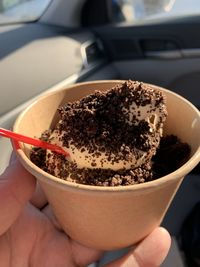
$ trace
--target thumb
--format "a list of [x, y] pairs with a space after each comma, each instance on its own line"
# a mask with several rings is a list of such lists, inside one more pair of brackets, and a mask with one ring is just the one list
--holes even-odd
[[168, 253], [170, 246], [171, 243], [171, 239], [169, 233], [164, 228], [160, 227], [158, 228], [157, 228], [138, 245], [135, 249], [136, 250], [131, 251], [127, 254], [121, 258], [115, 261], [104, 266], [105, 267], [139, 267], [157, 267], [161, 265]]
[[22, 210], [26, 203], [31, 197], [34, 191], [35, 187], [35, 180], [33, 176], [25, 170], [17, 160], [11, 162], [11, 163], [0, 177], [0, 212], [1, 210], [0, 217], [0, 235], [6, 232], [16, 219]]

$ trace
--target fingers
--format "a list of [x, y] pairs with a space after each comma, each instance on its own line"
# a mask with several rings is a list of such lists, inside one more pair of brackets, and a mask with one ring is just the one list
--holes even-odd
[[47, 200], [45, 195], [39, 183], [38, 184], [37, 182], [35, 191], [30, 201], [34, 206], [40, 209], [41, 209], [47, 204]]
[[11, 156], [9, 162], [9, 166], [15, 163], [16, 163], [17, 159], [16, 155], [13, 151], [11, 154]]
[[160, 266], [161, 264], [164, 260], [168, 253], [171, 243], [171, 239], [169, 234], [165, 229], [160, 227], [160, 228], [155, 229], [134, 251], [133, 255], [135, 258], [138, 265], [138, 266], [143, 267], [147, 266], [149, 267]]
[[16, 159], [13, 155], [10, 164], [5, 171], [0, 177], [0, 212], [1, 210], [0, 217], [0, 235], [2, 235], [12, 224], [16, 219], [20, 213], [26, 203], [31, 197], [35, 188], [35, 180], [33, 176], [24, 169], [21, 165]]
[[169, 233], [163, 228], [160, 227], [155, 229], [152, 233], [139, 244], [134, 251], [129, 252], [128, 254], [117, 260], [104, 266], [105, 267], [157, 267], [161, 265], [167, 255], [168, 252], [170, 247], [171, 241], [171, 239]]
[[[31, 204], [32, 204], [36, 207], [40, 209], [41, 209], [47, 204], [47, 200], [45, 195], [41, 187], [37, 181], [35, 190], [30, 200]], [[9, 163], [9, 167], [13, 164], [15, 164], [17, 160], [16, 154], [13, 152], [11, 155]]]
[[52, 223], [58, 230], [62, 231], [62, 229], [55, 216], [52, 210], [51, 206], [48, 205], [42, 209], [42, 213], [45, 214]]
[[[70, 240], [71, 248], [72, 255], [75, 266], [87, 266], [91, 263], [95, 262], [101, 258], [104, 252], [96, 249], [89, 248], [82, 245], [73, 240]], [[119, 267], [118, 265], [117, 267]]]
[[[86, 247], [69, 238], [71, 249], [73, 261], [76, 265], [77, 266], [88, 266], [91, 262], [95, 262], [97, 260], [102, 256], [103, 252], [95, 249], [89, 248]], [[51, 206], [47, 205], [46, 207], [42, 209], [42, 213], [45, 214], [58, 231], [63, 231], [52, 210]]]

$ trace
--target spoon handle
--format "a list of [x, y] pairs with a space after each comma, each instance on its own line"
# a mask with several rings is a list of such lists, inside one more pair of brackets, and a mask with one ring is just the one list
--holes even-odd
[[60, 147], [54, 144], [51, 144], [46, 142], [39, 139], [33, 138], [16, 133], [3, 128], [0, 128], [0, 136], [13, 139], [17, 141], [24, 142], [22, 143], [30, 144], [34, 146], [39, 147], [53, 151], [66, 156], [69, 157], [69, 153], [64, 150]]

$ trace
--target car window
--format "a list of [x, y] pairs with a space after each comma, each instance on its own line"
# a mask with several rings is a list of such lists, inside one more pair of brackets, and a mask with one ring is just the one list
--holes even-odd
[[0, 0], [0, 25], [5, 24], [13, 23], [16, 22], [20, 22], [33, 21], [39, 18], [44, 11], [47, 7], [50, 4], [51, 0]]
[[200, 14], [200, 0], [189, 0], [191, 1], [185, 0], [112, 0], [112, 20], [116, 22], [120, 22], [124, 21], [129, 22], [145, 22], [152, 19], [161, 19], [177, 17], [183, 16], [187, 16]]

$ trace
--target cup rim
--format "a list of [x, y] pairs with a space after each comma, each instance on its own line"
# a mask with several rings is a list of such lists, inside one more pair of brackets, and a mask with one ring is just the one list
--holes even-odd
[[[189, 173], [200, 161], [200, 140], [199, 142], [199, 146], [196, 151], [193, 155], [188, 161], [175, 171], [170, 173], [155, 180], [150, 181], [143, 183], [131, 185], [123, 186], [99, 186], [80, 184], [73, 182], [67, 181], [54, 176], [44, 171], [33, 163], [26, 155], [21, 147], [19, 142], [13, 142], [12, 144], [15, 151], [16, 151], [19, 159], [26, 169], [28, 164], [29, 168], [29, 171], [32, 170], [32, 174], [38, 173], [47, 181], [52, 183], [56, 183], [57, 185], [64, 186], [74, 189], [104, 192], [117, 192], [138, 191], [153, 188], [156, 186], [162, 186], [162, 184], [170, 183], [175, 179], [183, 177]], [[95, 80], [97, 81], [83, 82], [74, 84], [57, 90], [52, 92], [45, 93], [34, 101], [18, 116], [13, 126], [13, 131], [17, 131], [17, 127], [21, 119], [28, 110], [32, 108], [37, 102], [50, 96], [67, 90], [77, 86], [104, 83], [111, 83], [109, 84], [117, 83], [121, 83], [126, 80]], [[189, 101], [183, 97], [176, 93], [162, 87], [148, 83], [142, 83], [158, 89], [162, 90], [174, 95], [179, 98], [192, 108], [197, 115], [197, 117], [200, 121], [200, 111]]]

